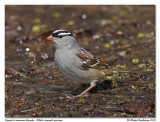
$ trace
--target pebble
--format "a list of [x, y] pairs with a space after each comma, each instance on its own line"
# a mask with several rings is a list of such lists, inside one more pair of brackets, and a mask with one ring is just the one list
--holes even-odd
[[119, 55], [123, 57], [126, 57], [126, 51], [122, 51], [118, 53], [120, 54]]
[[143, 63], [138, 65], [139, 68], [143, 68], [146, 67], [146, 64]]

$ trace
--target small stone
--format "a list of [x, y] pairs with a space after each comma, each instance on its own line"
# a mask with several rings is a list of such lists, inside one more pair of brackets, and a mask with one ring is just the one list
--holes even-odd
[[117, 31], [117, 35], [122, 36], [124, 33], [121, 31]]
[[35, 103], [36, 106], [39, 106], [39, 103]]
[[86, 13], [85, 15], [84, 13], [82, 16], [82, 19], [86, 19], [87, 17]]
[[146, 67], [146, 64], [139, 64], [138, 66], [139, 68], [143, 68]]
[[118, 53], [120, 54], [119, 55], [123, 57], [126, 57], [126, 51], [122, 51]]
[[26, 48], [26, 52], [29, 52], [30, 50], [30, 48]]
[[32, 117], [37, 117], [37, 114], [36, 113], [32, 113]]

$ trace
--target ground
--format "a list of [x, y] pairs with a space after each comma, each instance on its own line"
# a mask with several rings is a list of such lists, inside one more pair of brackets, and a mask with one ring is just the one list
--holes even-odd
[[[127, 5], [123, 6], [20, 6], [6, 5], [5, 10], [5, 116], [8, 117], [155, 117], [155, 6], [131, 6]], [[53, 42], [46, 40], [46, 37], [53, 31], [59, 29], [64, 29], [73, 33], [81, 46], [87, 50], [115, 67], [131, 71], [130, 73], [120, 74], [113, 74], [106, 76], [105, 81], [99, 83], [95, 88], [91, 90], [88, 96], [76, 97], [74, 96], [89, 86], [87, 84], [82, 84], [80, 88], [77, 90], [72, 91], [78, 83], [63, 76], [58, 70], [54, 62], [54, 52], [55, 50]]]

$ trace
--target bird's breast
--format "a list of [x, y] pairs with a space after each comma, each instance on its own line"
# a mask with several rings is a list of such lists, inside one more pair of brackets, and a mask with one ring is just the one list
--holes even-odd
[[73, 52], [60, 51], [56, 51], [55, 54], [55, 62], [60, 72], [67, 77], [73, 80], [80, 81], [81, 81], [85, 79], [84, 75], [82, 71], [79, 67], [80, 65], [80, 61]]

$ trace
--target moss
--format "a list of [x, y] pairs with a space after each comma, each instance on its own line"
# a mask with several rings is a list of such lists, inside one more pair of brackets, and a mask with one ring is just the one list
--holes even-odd
[[109, 80], [113, 78], [112, 76], [111, 76], [107, 76], [106, 80], [107, 79]]
[[114, 67], [125, 69], [127, 68], [127, 65], [126, 64], [122, 65], [119, 64]]
[[133, 84], [132, 88], [132, 92], [139, 92], [139, 89], [137, 85], [135, 87]]
[[150, 68], [146, 68], [142, 70], [145, 72], [151, 72], [155, 70]]
[[78, 101], [80, 103], [85, 103], [85, 99], [82, 97], [80, 97]]
[[117, 83], [114, 81], [112, 81], [112, 87], [117, 88], [118, 87], [118, 83]]
[[113, 22], [109, 19], [102, 19], [100, 22], [101, 25], [111, 24]]
[[155, 61], [150, 59], [149, 58], [148, 62], [150, 66], [150, 68], [155, 66]]
[[130, 74], [128, 73], [123, 73], [119, 74], [121, 73], [115, 73], [117, 74], [113, 74], [106, 77], [107, 80], [109, 80], [113, 79], [111, 80], [116, 79], [129, 79], [130, 78]]
[[154, 90], [155, 88], [154, 84], [153, 83], [149, 83], [148, 87], [149, 85], [149, 89]]
[[5, 94], [5, 98], [8, 98], [8, 96], [6, 92]]
[[149, 33], [145, 33], [139, 32], [137, 35], [138, 38], [145, 38], [143, 37], [147, 38], [151, 38], [153, 36]]

